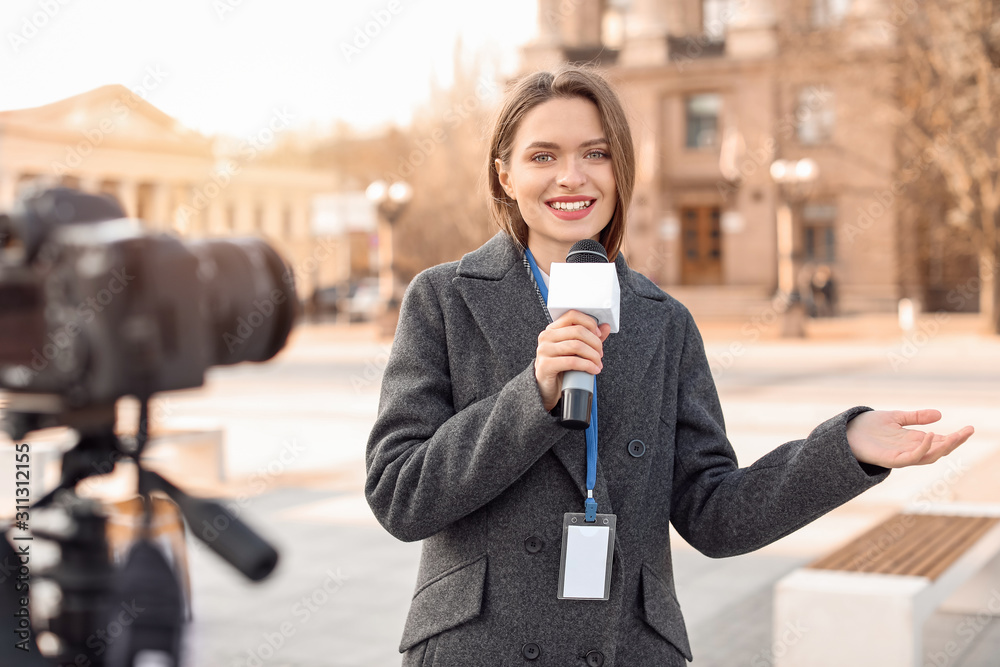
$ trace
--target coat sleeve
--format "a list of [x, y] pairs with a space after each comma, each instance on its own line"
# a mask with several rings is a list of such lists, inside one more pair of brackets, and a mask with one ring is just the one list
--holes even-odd
[[726, 435], [720, 404], [701, 337], [689, 313], [679, 368], [671, 521], [682, 537], [700, 551], [712, 557], [726, 557], [756, 550], [794, 531], [887, 478], [888, 469], [861, 463], [851, 453], [846, 436], [846, 424], [852, 417], [871, 408], [854, 407], [817, 426], [805, 439], [785, 443], [746, 468], [739, 468], [734, 451]]
[[366, 456], [366, 498], [379, 522], [393, 535], [407, 542], [427, 538], [491, 501], [527, 471], [566, 431], [544, 408], [531, 364], [507, 382], [500, 391], [457, 411], [454, 404], [442, 305], [432, 280], [425, 271], [413, 280], [404, 298], [396, 335], [383, 377], [378, 414], [368, 441]]

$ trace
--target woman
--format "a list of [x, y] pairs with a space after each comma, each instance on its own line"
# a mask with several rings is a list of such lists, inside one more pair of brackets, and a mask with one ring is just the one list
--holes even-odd
[[[930, 463], [968, 439], [971, 428], [942, 437], [902, 427], [937, 421], [938, 411], [880, 412], [856, 406], [818, 426], [806, 439], [784, 444], [746, 469], [740, 469], [725, 432], [717, 394], [699, 333], [687, 309], [626, 265], [620, 251], [634, 180], [634, 157], [628, 124], [617, 96], [600, 76], [587, 69], [567, 67], [523, 78], [507, 95], [493, 131], [488, 169], [494, 217], [503, 231], [460, 261], [431, 268], [414, 278], [405, 296], [393, 349], [384, 375], [379, 412], [368, 443], [366, 496], [378, 520], [399, 540], [424, 540], [418, 580], [400, 647], [406, 665], [574, 665], [607, 666], [682, 665], [692, 657], [673, 586], [668, 520], [690, 544], [714, 558], [749, 552], [782, 537], [883, 480], [891, 467]], [[600, 416], [595, 496], [602, 512], [618, 516], [608, 600], [557, 599], [563, 514], [583, 511], [587, 466], [583, 433], [563, 428], [555, 414], [563, 371], [580, 370], [597, 375]], [[609, 337], [609, 328], [574, 310], [551, 322], [530, 265], [533, 261], [544, 283], [552, 262], [563, 262], [571, 245], [584, 238], [600, 240], [614, 263], [621, 286], [621, 331]]]

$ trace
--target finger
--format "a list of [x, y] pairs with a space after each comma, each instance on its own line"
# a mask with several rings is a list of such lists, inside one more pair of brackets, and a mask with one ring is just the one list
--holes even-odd
[[[574, 339], [564, 341], [547, 343], [539, 346], [537, 357], [550, 360], [575, 359], [581, 359], [589, 363], [587, 368], [573, 368], [573, 370], [587, 370], [587, 372], [595, 372], [589, 368], [589, 364], [596, 366], [598, 373], [603, 367], [600, 353], [592, 347], [581, 341]], [[550, 368], [546, 368], [551, 372], [557, 372]], [[560, 367], [559, 371], [567, 369]]]
[[920, 465], [933, 462], [926, 459], [932, 448], [935, 436], [931, 431], [924, 435], [919, 445], [907, 452], [902, 452], [897, 458], [898, 465], [894, 467], [905, 467], [915, 465]]
[[941, 419], [942, 415], [937, 409], [922, 409], [914, 411], [904, 411], [898, 410], [893, 413], [894, 420], [901, 426], [924, 425], [933, 423]]
[[576, 356], [568, 356], [566, 357], [556, 357], [550, 360], [549, 363], [543, 364], [538, 367], [540, 372], [544, 374], [551, 380], [561, 376], [565, 371], [581, 371], [593, 375], [599, 375], [603, 367], [593, 362]]
[[607, 339], [610, 334], [611, 330], [611, 325], [606, 323], [599, 326], [600, 334], [600, 339], [603, 343]]
[[971, 426], [967, 426], [946, 436], [940, 436], [940, 440], [936, 445], [931, 453], [936, 454], [935, 460], [950, 454], [969, 439], [974, 432], [974, 430]]
[[603, 340], [594, 334], [591, 330], [585, 327], [577, 325], [573, 325], [557, 329], [543, 331], [539, 336], [539, 343], [559, 343], [567, 341], [581, 341], [596, 351], [599, 356], [603, 356]]
[[594, 318], [579, 311], [575, 310], [570, 310], [548, 325], [547, 329], [556, 329], [574, 325], [582, 325], [592, 332], [595, 336], [599, 336], [600, 333], [597, 322]]

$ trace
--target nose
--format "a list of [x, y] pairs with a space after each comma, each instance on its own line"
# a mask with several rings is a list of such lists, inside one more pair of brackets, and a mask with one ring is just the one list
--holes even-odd
[[583, 185], [587, 180], [583, 165], [576, 159], [571, 158], [563, 161], [561, 169], [557, 177], [557, 184], [568, 189], [574, 189]]

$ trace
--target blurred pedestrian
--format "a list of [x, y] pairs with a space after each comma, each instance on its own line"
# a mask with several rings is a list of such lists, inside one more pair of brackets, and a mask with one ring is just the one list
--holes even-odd
[[832, 270], [830, 266], [824, 264], [817, 267], [813, 273], [810, 286], [813, 300], [816, 305], [816, 309], [818, 317], [833, 317], [836, 313], [836, 289]]
[[[938, 421], [938, 411], [877, 411], [855, 406], [818, 425], [805, 439], [785, 443], [747, 468], [740, 468], [725, 432], [723, 416], [700, 334], [688, 310], [628, 266], [621, 249], [636, 169], [630, 130], [618, 97], [603, 78], [588, 68], [565, 67], [524, 77], [509, 89], [493, 129], [488, 167], [492, 212], [501, 232], [462, 259], [420, 272], [407, 289], [391, 354], [384, 374], [378, 415], [368, 441], [366, 497], [380, 523], [399, 540], [424, 540], [418, 579], [400, 645], [404, 665], [466, 666], [487, 664], [592, 665], [600, 667], [681, 666], [692, 656], [674, 589], [668, 523], [702, 553], [719, 558], [752, 551], [781, 538], [885, 479], [890, 468], [931, 463], [969, 438], [972, 427], [944, 436], [909, 427]], [[621, 330], [617, 334], [575, 310], [552, 321], [543, 298], [551, 267], [580, 239], [600, 240], [615, 265], [621, 288]], [[591, 494], [602, 516], [616, 516], [612, 559], [595, 567], [610, 567], [610, 593], [566, 599], [557, 596], [581, 562], [561, 548], [565, 515], [583, 511]], [[600, 414], [597, 458], [588, 456], [585, 434], [564, 427], [557, 416], [562, 373], [572, 369], [596, 374]]]

